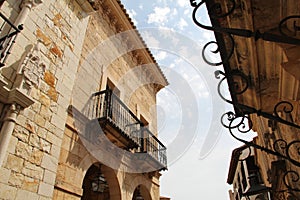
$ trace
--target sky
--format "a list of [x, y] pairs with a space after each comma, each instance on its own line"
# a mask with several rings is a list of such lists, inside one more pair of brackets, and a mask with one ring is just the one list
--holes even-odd
[[[221, 115], [230, 110], [230, 106], [224, 104], [217, 93], [217, 81], [214, 77], [214, 72], [217, 68], [208, 65], [202, 60], [201, 51], [204, 45], [214, 39], [213, 32], [202, 30], [193, 23], [192, 18], [193, 7], [191, 7], [189, 1], [177, 0], [154, 0], [150, 1], [140, 0], [121, 0], [136, 27], [155, 58], [169, 82], [168, 86], [159, 92], [157, 98], [157, 106], [159, 139], [167, 146], [168, 170], [161, 173], [161, 196], [171, 197], [172, 200], [196, 200], [200, 199], [211, 200], [229, 200], [228, 191], [230, 187], [226, 182], [232, 150], [240, 146], [221, 125], [220, 120]], [[210, 23], [205, 9], [201, 9], [197, 16], [205, 23]], [[208, 55], [211, 60], [217, 61], [220, 57]]]

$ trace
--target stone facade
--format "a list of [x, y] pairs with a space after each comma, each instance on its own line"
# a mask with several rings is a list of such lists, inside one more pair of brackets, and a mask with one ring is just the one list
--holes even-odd
[[[85, 120], [90, 120], [84, 113], [90, 98], [94, 93], [106, 89], [109, 81], [119, 92], [119, 97], [137, 117], [147, 122], [148, 128], [153, 134], [157, 135], [156, 109], [156, 93], [168, 83], [156, 63], [129, 19], [119, 1], [56, 0], [52, 1], [27, 0], [17, 1], [7, 0], [1, 4], [1, 12], [16, 26], [23, 23], [23, 30], [19, 33], [1, 70], [0, 77], [1, 144], [0, 189], [0, 199], [35, 199], [39, 200], [54, 199], [81, 199], [83, 192], [83, 183], [87, 171], [92, 165], [103, 165], [101, 169], [104, 174], [109, 187], [110, 199], [132, 199], [136, 190], [146, 199], [159, 199], [159, 170], [134, 173], [126, 170], [127, 162], [125, 157], [118, 168], [104, 166], [101, 160], [92, 155], [81, 140], [80, 134]], [[136, 149], [129, 149], [133, 154]]]

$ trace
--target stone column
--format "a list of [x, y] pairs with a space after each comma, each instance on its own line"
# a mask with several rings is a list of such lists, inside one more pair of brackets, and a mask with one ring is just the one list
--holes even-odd
[[21, 10], [17, 18], [14, 23], [15, 26], [17, 26], [21, 24], [25, 24], [24, 23], [28, 15], [32, 8], [36, 7], [37, 6], [43, 2], [43, 0], [23, 0], [21, 4], [20, 5]]
[[6, 154], [6, 151], [10, 141], [11, 136], [15, 126], [17, 116], [21, 108], [20, 106], [14, 103], [12, 104], [11, 104], [8, 110], [4, 119], [3, 125], [0, 134], [0, 167], [1, 167]]

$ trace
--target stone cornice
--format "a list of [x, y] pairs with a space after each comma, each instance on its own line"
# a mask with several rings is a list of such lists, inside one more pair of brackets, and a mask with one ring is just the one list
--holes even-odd
[[76, 0], [76, 2], [80, 5], [84, 12], [87, 12], [85, 13], [89, 14], [96, 11], [94, 10], [96, 10], [92, 4], [94, 4], [92, 3], [97, 1], [95, 0]]
[[135, 34], [130, 34], [130, 37], [126, 38], [125, 39], [128, 48], [135, 43], [138, 44], [136, 46], [141, 46], [145, 47], [141, 49], [137, 49], [132, 52], [133, 57], [135, 57], [137, 61], [137, 65], [148, 64], [153, 63], [154, 69], [150, 71], [154, 76], [156, 80], [155, 82], [162, 83], [161, 87], [155, 88], [159, 90], [169, 84], [166, 78], [161, 70], [152, 54], [143, 40], [137, 29], [133, 23], [129, 16], [126, 12], [126, 10], [119, 0], [115, 1], [99, 1], [95, 0], [94, 3], [98, 5], [97, 9], [108, 17], [106, 18], [109, 19], [111, 24], [115, 27], [116, 33], [119, 33], [130, 30], [134, 30]]
[[5, 88], [6, 82], [0, 78], [0, 101], [3, 103], [7, 104], [11, 104], [15, 103], [23, 108], [25, 108], [33, 104], [34, 102], [34, 100], [29, 96], [19, 89], [17, 88], [10, 90], [6, 87]]

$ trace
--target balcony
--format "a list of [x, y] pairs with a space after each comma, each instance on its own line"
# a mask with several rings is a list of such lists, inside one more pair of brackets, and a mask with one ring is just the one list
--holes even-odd
[[20, 25], [17, 27], [12, 23], [10, 22], [8, 18], [6, 18], [0, 11], [0, 68], [4, 66], [6, 64], [4, 64], [8, 57], [11, 52], [10, 52], [12, 47], [15, 42], [17, 34], [23, 29], [22, 25]]
[[85, 114], [91, 122], [98, 121], [104, 133], [109, 140], [120, 148], [128, 150], [134, 150], [131, 152], [138, 153], [144, 153], [144, 160], [148, 161], [151, 164], [156, 166], [160, 169], [166, 169], [167, 163], [166, 148], [155, 136], [149, 129], [143, 126], [143, 124], [123, 102], [110, 90], [104, 90], [96, 93], [92, 95], [88, 110]]

